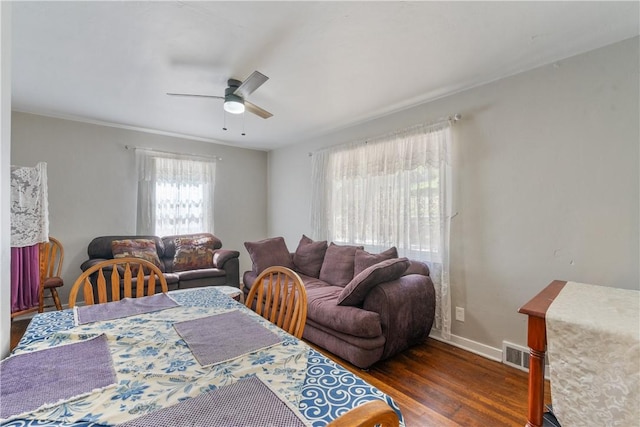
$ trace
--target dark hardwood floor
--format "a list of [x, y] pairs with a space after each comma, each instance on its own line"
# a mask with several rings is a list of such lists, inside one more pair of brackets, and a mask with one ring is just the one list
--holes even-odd
[[17, 318], [16, 320], [12, 320], [11, 324], [10, 341], [10, 349], [13, 350], [18, 343], [25, 331], [30, 321], [30, 318]]
[[[523, 426], [527, 423], [527, 403], [528, 373], [477, 355], [445, 343], [430, 338], [422, 344], [414, 347], [390, 359], [377, 364], [367, 371], [359, 369], [319, 348], [314, 347], [392, 397], [400, 405], [407, 427], [433, 427], [460, 426], [466, 427]], [[550, 403], [550, 391], [548, 381], [545, 389], [546, 403]]]
[[[389, 360], [378, 363], [367, 371], [359, 369], [321, 349], [314, 347], [392, 397], [400, 405], [407, 427], [436, 427], [459, 426], [467, 427], [520, 426], [526, 425], [528, 377], [526, 373], [498, 362], [493, 361], [436, 340], [429, 339], [422, 344], [416, 346]], [[29, 319], [12, 321], [11, 334], [11, 349], [15, 346], [27, 327]], [[545, 394], [548, 404], [550, 400], [549, 385], [547, 381]]]

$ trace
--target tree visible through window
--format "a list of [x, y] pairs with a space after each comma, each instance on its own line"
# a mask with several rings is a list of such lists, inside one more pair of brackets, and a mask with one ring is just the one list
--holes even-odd
[[213, 232], [213, 208], [215, 177], [215, 162], [196, 158], [183, 158], [147, 151], [137, 150], [139, 174], [138, 233], [160, 236], [204, 232]]

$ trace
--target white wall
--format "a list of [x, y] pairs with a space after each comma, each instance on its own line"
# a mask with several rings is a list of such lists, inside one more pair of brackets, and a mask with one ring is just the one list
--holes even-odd
[[8, 354], [10, 345], [10, 326], [11, 322], [10, 291], [10, 150], [11, 128], [11, 20], [11, 2], [0, 2], [0, 188], [0, 320], [0, 359]]
[[459, 212], [452, 222], [451, 262], [452, 308], [459, 305], [467, 310], [465, 323], [453, 321], [452, 334], [500, 350], [503, 340], [526, 345], [526, 317], [517, 313], [518, 308], [555, 278], [639, 290], [639, 114], [639, 38], [629, 40], [466, 91], [322, 137], [271, 152], [269, 156], [269, 236], [283, 235], [290, 249], [294, 251], [302, 233], [310, 233], [310, 152], [323, 147], [371, 136], [461, 112], [463, 119], [455, 125], [454, 168], [454, 211]]
[[222, 160], [216, 164], [215, 233], [223, 242], [223, 247], [240, 251], [240, 274], [252, 266], [243, 245], [244, 241], [266, 237], [267, 223], [265, 212], [267, 204], [266, 197], [267, 153], [263, 152], [136, 131], [22, 113], [13, 112], [11, 163], [30, 167], [40, 161], [47, 162], [48, 174], [50, 233], [61, 241], [65, 249], [63, 276], [65, 284], [61, 297], [66, 305], [70, 287], [81, 272], [80, 264], [87, 259], [87, 245], [95, 237], [103, 235], [136, 234], [136, 210], [137, 182], [135, 170], [134, 151], [125, 149], [125, 145], [151, 148], [182, 153], [221, 156]]

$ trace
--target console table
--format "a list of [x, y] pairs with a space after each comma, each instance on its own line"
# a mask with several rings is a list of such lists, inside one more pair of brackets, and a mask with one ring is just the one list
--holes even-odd
[[543, 427], [544, 393], [544, 382], [546, 339], [546, 323], [545, 319], [548, 308], [564, 287], [568, 282], [564, 281], [555, 280], [518, 310], [519, 313], [528, 315], [528, 321], [527, 344], [530, 349], [530, 353], [528, 395], [528, 414], [526, 427]]

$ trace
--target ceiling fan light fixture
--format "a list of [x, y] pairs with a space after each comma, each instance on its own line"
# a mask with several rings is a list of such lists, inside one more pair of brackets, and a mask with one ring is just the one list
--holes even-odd
[[233, 114], [241, 114], [245, 112], [244, 100], [240, 97], [236, 95], [230, 94], [225, 96], [224, 109], [227, 112]]

